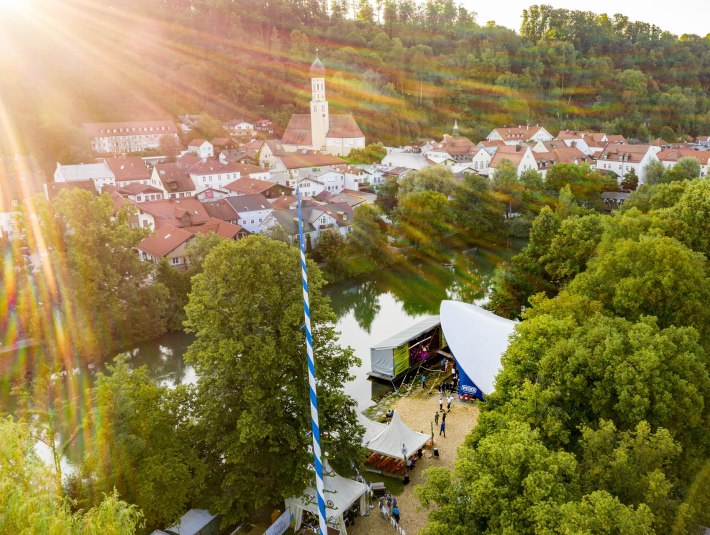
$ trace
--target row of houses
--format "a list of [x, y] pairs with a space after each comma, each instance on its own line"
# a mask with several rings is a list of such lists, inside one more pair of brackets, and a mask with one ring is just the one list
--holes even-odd
[[704, 150], [701, 139], [695, 144], [672, 144], [659, 139], [647, 144], [633, 144], [620, 135], [567, 130], [561, 131], [555, 139], [542, 127], [520, 126], [513, 128], [501, 128], [493, 130], [485, 140], [475, 144], [467, 138], [460, 136], [455, 123], [453, 135], [445, 134], [440, 142], [426, 141], [407, 147], [389, 149], [383, 164], [417, 170], [433, 165], [446, 165], [456, 174], [470, 171], [490, 178], [506, 160], [513, 164], [519, 174], [527, 170], [537, 170], [543, 177], [553, 165], [562, 163], [577, 164], [587, 164], [601, 171], [614, 175], [620, 180], [632, 170], [638, 177], [641, 184], [645, 179], [645, 167], [652, 161], [661, 161], [665, 167], [672, 167], [681, 157], [693, 157], [699, 161], [701, 168], [701, 178], [707, 176], [710, 147]]

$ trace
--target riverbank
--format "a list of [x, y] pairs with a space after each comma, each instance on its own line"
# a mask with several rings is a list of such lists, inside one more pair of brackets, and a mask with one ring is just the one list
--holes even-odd
[[[423, 529], [428, 519], [428, 509], [421, 506], [415, 494], [415, 487], [424, 482], [425, 478], [423, 474], [426, 469], [433, 466], [452, 467], [457, 457], [457, 449], [476, 425], [479, 411], [476, 403], [459, 401], [455, 399], [446, 419], [446, 437], [440, 436], [437, 428], [435, 434], [434, 446], [439, 449], [439, 458], [427, 454], [417, 462], [417, 467], [410, 473], [410, 484], [405, 486], [403, 492], [397, 497], [401, 515], [400, 525], [408, 535], [415, 535]], [[396, 399], [391, 406], [408, 426], [416, 431], [430, 433], [435, 413], [438, 409], [438, 393], [418, 388], [410, 394]], [[378, 535], [397, 532], [380, 515], [377, 509], [372, 509], [369, 516], [358, 518], [356, 524], [348, 529], [348, 535]], [[376, 480], [375, 475], [364, 472], [366, 478]]]

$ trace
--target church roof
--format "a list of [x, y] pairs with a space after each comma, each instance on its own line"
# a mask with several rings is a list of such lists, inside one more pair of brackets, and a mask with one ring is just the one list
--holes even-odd
[[310, 73], [312, 78], [325, 78], [325, 74], [326, 72], [324, 64], [321, 61], [317, 55], [310, 68]]
[[[312, 144], [311, 127], [311, 118], [310, 114], [293, 114], [289, 123], [283, 135], [282, 143], [289, 145], [308, 146]], [[356, 138], [364, 136], [353, 116], [350, 114], [329, 114], [329, 129], [326, 136], [328, 138]]]

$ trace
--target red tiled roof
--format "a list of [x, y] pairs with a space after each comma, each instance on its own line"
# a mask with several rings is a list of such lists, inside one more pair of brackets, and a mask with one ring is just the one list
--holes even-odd
[[152, 215], [155, 219], [156, 229], [165, 224], [170, 224], [178, 228], [203, 224], [210, 217], [202, 204], [199, 200], [190, 197], [178, 199], [167, 199], [155, 201], [149, 201], [138, 205], [139, 210]]
[[136, 156], [134, 157], [128, 157], [106, 158], [105, 161], [108, 166], [115, 176], [117, 182], [131, 181], [136, 180], [150, 180], [150, 173], [142, 158]]
[[525, 126], [497, 128], [493, 130], [498, 133], [503, 140], [525, 140], [529, 139], [537, 133], [543, 127], [528, 125]]
[[444, 151], [451, 155], [456, 155], [475, 154], [478, 150], [476, 146], [472, 141], [465, 137], [459, 136], [452, 136], [445, 134], [441, 142], [433, 144], [432, 148], [435, 150], [439, 150]]
[[191, 160], [186, 160], [183, 156], [176, 164], [182, 169], [183, 169], [192, 175], [208, 175], [230, 173], [237, 173], [241, 172], [240, 164], [228, 162], [224, 164], [219, 161], [221, 160], [214, 158], [210, 158]]
[[272, 201], [271, 204], [274, 209], [289, 209], [293, 203], [297, 202], [297, 198], [293, 196], [287, 195], [282, 195]]
[[312, 151], [305, 153], [300, 152], [292, 153], [279, 157], [287, 169], [295, 169], [312, 167], [316, 167], [336, 165], [340, 165], [346, 163], [345, 160], [333, 155]]
[[[311, 130], [311, 118], [310, 114], [293, 114], [285, 131], [282, 138], [282, 143], [290, 145], [309, 146], [312, 144]], [[329, 114], [329, 129], [325, 137], [336, 138], [356, 138], [364, 136], [353, 116], [350, 114]]]
[[155, 233], [147, 237], [140, 242], [137, 247], [142, 250], [157, 258], [164, 257], [181, 245], [193, 238], [194, 234], [184, 229], [176, 227], [170, 224], [164, 224], [155, 231]]
[[156, 120], [152, 121], [146, 121], [95, 123], [84, 123], [83, 126], [85, 131], [89, 137], [109, 137], [121, 136], [177, 134], [177, 130], [172, 120]]
[[224, 238], [233, 239], [241, 232], [245, 232], [243, 227], [212, 217], [203, 224], [197, 226], [185, 227], [185, 230], [193, 234], [199, 234], [212, 232]]
[[203, 139], [193, 139], [193, 140], [189, 142], [188, 146], [191, 147], [198, 147], [205, 143], [207, 141]]
[[[117, 189], [120, 194], [133, 195], [144, 193], [158, 193], [162, 194], [163, 192], [159, 189], [153, 186], [140, 183], [130, 183], [123, 187]], [[104, 190], [106, 187], [104, 185]]]
[[244, 177], [236, 180], [226, 185], [225, 189], [236, 193], [247, 194], [262, 193], [275, 186], [275, 184], [267, 181]]
[[54, 199], [63, 189], [83, 189], [96, 195], [98, 194], [94, 182], [91, 180], [78, 180], [80, 181], [62, 182], [49, 182], [46, 184], [47, 194], [50, 200]]
[[194, 183], [187, 171], [182, 168], [176, 163], [169, 163], [165, 164], [157, 164], [154, 168], [167, 193], [189, 192], [193, 192], [196, 188]]
[[519, 148], [519, 150], [514, 146], [503, 145], [498, 148], [492, 158], [489, 167], [496, 168], [501, 164], [504, 159], [508, 159], [516, 166], [518, 166], [529, 148], [525, 146]]
[[552, 149], [547, 152], [538, 152], [532, 151], [533, 156], [539, 165], [543, 163], [550, 165], [561, 163], [584, 163], [587, 157], [584, 153], [575, 147], [567, 147], [562, 143], [563, 146], [557, 147]]
[[677, 162], [678, 159], [685, 157], [689, 157], [696, 158], [702, 165], [706, 165], [710, 163], [710, 150], [700, 151], [691, 149], [675, 148], [668, 149], [663, 149], [656, 154], [656, 156], [660, 161], [671, 162]]
[[239, 219], [239, 215], [234, 207], [224, 199], [221, 199], [213, 201], [206, 201], [202, 203], [204, 208], [211, 218], [215, 218], [224, 221], [235, 221]]
[[596, 158], [599, 160], [626, 161], [634, 163], [639, 163], [647, 153], [651, 145], [633, 145], [625, 143], [609, 143]]

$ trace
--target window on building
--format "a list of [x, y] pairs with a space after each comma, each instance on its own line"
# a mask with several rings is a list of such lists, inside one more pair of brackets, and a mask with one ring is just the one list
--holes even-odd
[[176, 265], [180, 263], [180, 259], [177, 257], [175, 257], [171, 259], [171, 263], [174, 265]]

